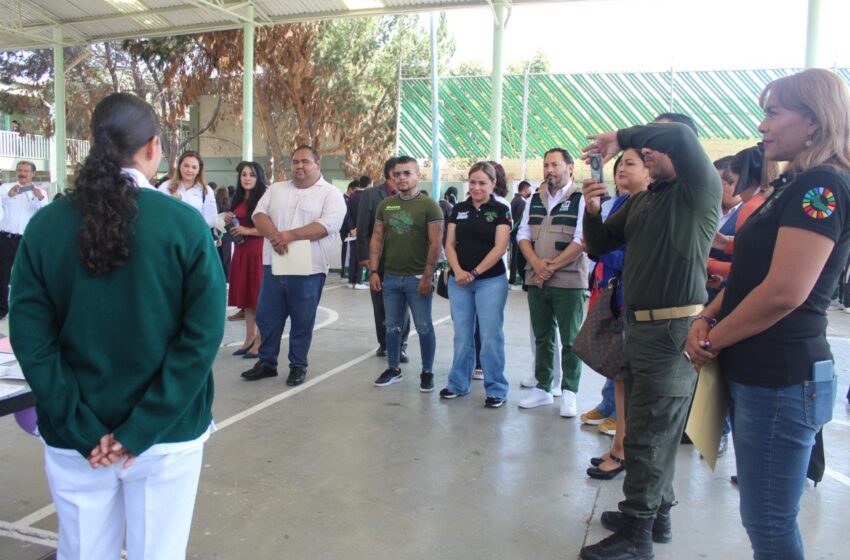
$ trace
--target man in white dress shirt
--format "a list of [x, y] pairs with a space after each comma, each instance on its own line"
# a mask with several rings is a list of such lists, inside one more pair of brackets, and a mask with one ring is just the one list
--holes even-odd
[[583, 190], [572, 182], [573, 159], [565, 149], [553, 148], [546, 152], [544, 159], [545, 181], [531, 198], [524, 212], [517, 234], [518, 244], [527, 263], [525, 273], [531, 322], [535, 341], [535, 375], [537, 382], [530, 395], [519, 402], [520, 408], [534, 408], [554, 403], [551, 387], [553, 376], [553, 361], [557, 336], [561, 343], [562, 388], [561, 417], [574, 417], [577, 413], [576, 394], [578, 390], [581, 371], [581, 360], [572, 352], [572, 345], [582, 323], [585, 294], [588, 284], [588, 266], [582, 243], [582, 220], [584, 208]]
[[0, 320], [6, 317], [8, 310], [8, 290], [12, 267], [20, 240], [31, 217], [48, 202], [47, 193], [33, 184], [36, 171], [36, 167], [34, 163], [27, 161], [21, 161], [16, 165], [17, 182], [0, 185], [0, 203], [2, 203], [2, 212], [0, 212]]
[[[265, 237], [263, 255], [263, 278], [260, 290], [256, 318], [262, 339], [259, 351], [259, 360], [252, 369], [242, 373], [243, 379], [254, 380], [278, 375], [277, 368], [281, 339], [287, 319], [291, 320], [288, 355], [290, 372], [286, 384], [295, 387], [305, 381], [307, 370], [307, 361], [318, 305], [329, 268], [329, 256], [336, 247], [336, 240], [347, 211], [343, 193], [322, 178], [318, 153], [311, 146], [300, 146], [292, 153], [292, 180], [272, 184], [258, 203], [252, 217], [257, 230]], [[272, 252], [282, 255], [288, 252], [290, 243], [308, 240], [311, 258], [309, 274], [272, 274]]]

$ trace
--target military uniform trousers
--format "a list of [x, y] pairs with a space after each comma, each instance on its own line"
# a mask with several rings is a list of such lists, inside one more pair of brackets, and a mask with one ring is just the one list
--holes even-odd
[[672, 503], [675, 498], [672, 483], [674, 478], [676, 457], [696, 382], [696, 374], [683, 353], [691, 321], [687, 318], [662, 321], [637, 322], [629, 313], [626, 320], [625, 359], [622, 373], [625, 387], [626, 416], [628, 425], [625, 437], [626, 476], [623, 487], [625, 498], [618, 507], [626, 515], [641, 518], [654, 518], [661, 503]]

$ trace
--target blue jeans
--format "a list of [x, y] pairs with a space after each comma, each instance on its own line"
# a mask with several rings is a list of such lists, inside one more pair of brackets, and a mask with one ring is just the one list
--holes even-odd
[[262, 282], [259, 295], [256, 320], [262, 339], [259, 351], [259, 359], [270, 367], [277, 368], [281, 340], [287, 319], [291, 318], [288, 359], [290, 368], [299, 367], [306, 368], [308, 364], [307, 358], [311, 343], [316, 314], [326, 276], [322, 274], [315, 274], [307, 276], [273, 275], [270, 266], [264, 264]]
[[611, 379], [606, 379], [606, 381], [601, 392], [602, 400], [595, 407], [596, 410], [605, 417], [616, 418], [615, 387], [615, 382]]
[[831, 420], [837, 386], [834, 381], [808, 382], [778, 389], [755, 387], [728, 381], [732, 405], [731, 412], [740, 496], [740, 509], [743, 524], [749, 536], [756, 560], [800, 560], [804, 558], [802, 540], [796, 520], [812, 448], [816, 434], [823, 424]]
[[410, 309], [415, 327], [419, 336], [422, 370], [432, 373], [436, 347], [436, 336], [433, 328], [431, 311], [432, 297], [431, 292], [424, 296], [420, 295], [418, 291], [419, 279], [415, 276], [399, 276], [386, 273], [382, 285], [382, 291], [385, 310], [386, 342], [389, 368], [399, 368], [401, 343], [406, 304]]
[[451, 314], [454, 325], [454, 355], [447, 386], [449, 390], [458, 395], [463, 395], [469, 392], [476, 361], [474, 334], [477, 318], [481, 336], [481, 363], [484, 374], [484, 387], [487, 396], [506, 398], [509, 384], [504, 376], [505, 356], [503, 324], [504, 320], [504, 310], [508, 293], [507, 279], [503, 274], [497, 277], [476, 280], [464, 287], [458, 287], [454, 277], [449, 275], [448, 286]]

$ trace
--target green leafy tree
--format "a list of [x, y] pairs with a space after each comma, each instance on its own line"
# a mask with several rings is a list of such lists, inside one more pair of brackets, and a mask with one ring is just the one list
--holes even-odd
[[538, 48], [534, 56], [529, 59], [521, 60], [513, 62], [507, 65], [506, 72], [512, 74], [524, 74], [528, 67], [530, 73], [550, 73], [550, 63], [547, 55], [542, 49]]

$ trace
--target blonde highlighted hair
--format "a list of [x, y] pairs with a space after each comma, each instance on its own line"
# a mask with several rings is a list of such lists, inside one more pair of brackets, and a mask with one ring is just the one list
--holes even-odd
[[821, 69], [810, 69], [775, 80], [766, 85], [760, 96], [759, 104], [764, 109], [769, 96], [771, 102], [809, 118], [817, 125], [817, 129], [810, 139], [811, 143], [791, 161], [787, 165], [785, 169], [797, 175], [821, 164], [831, 164], [850, 172], [850, 89], [839, 76], [830, 71]]

